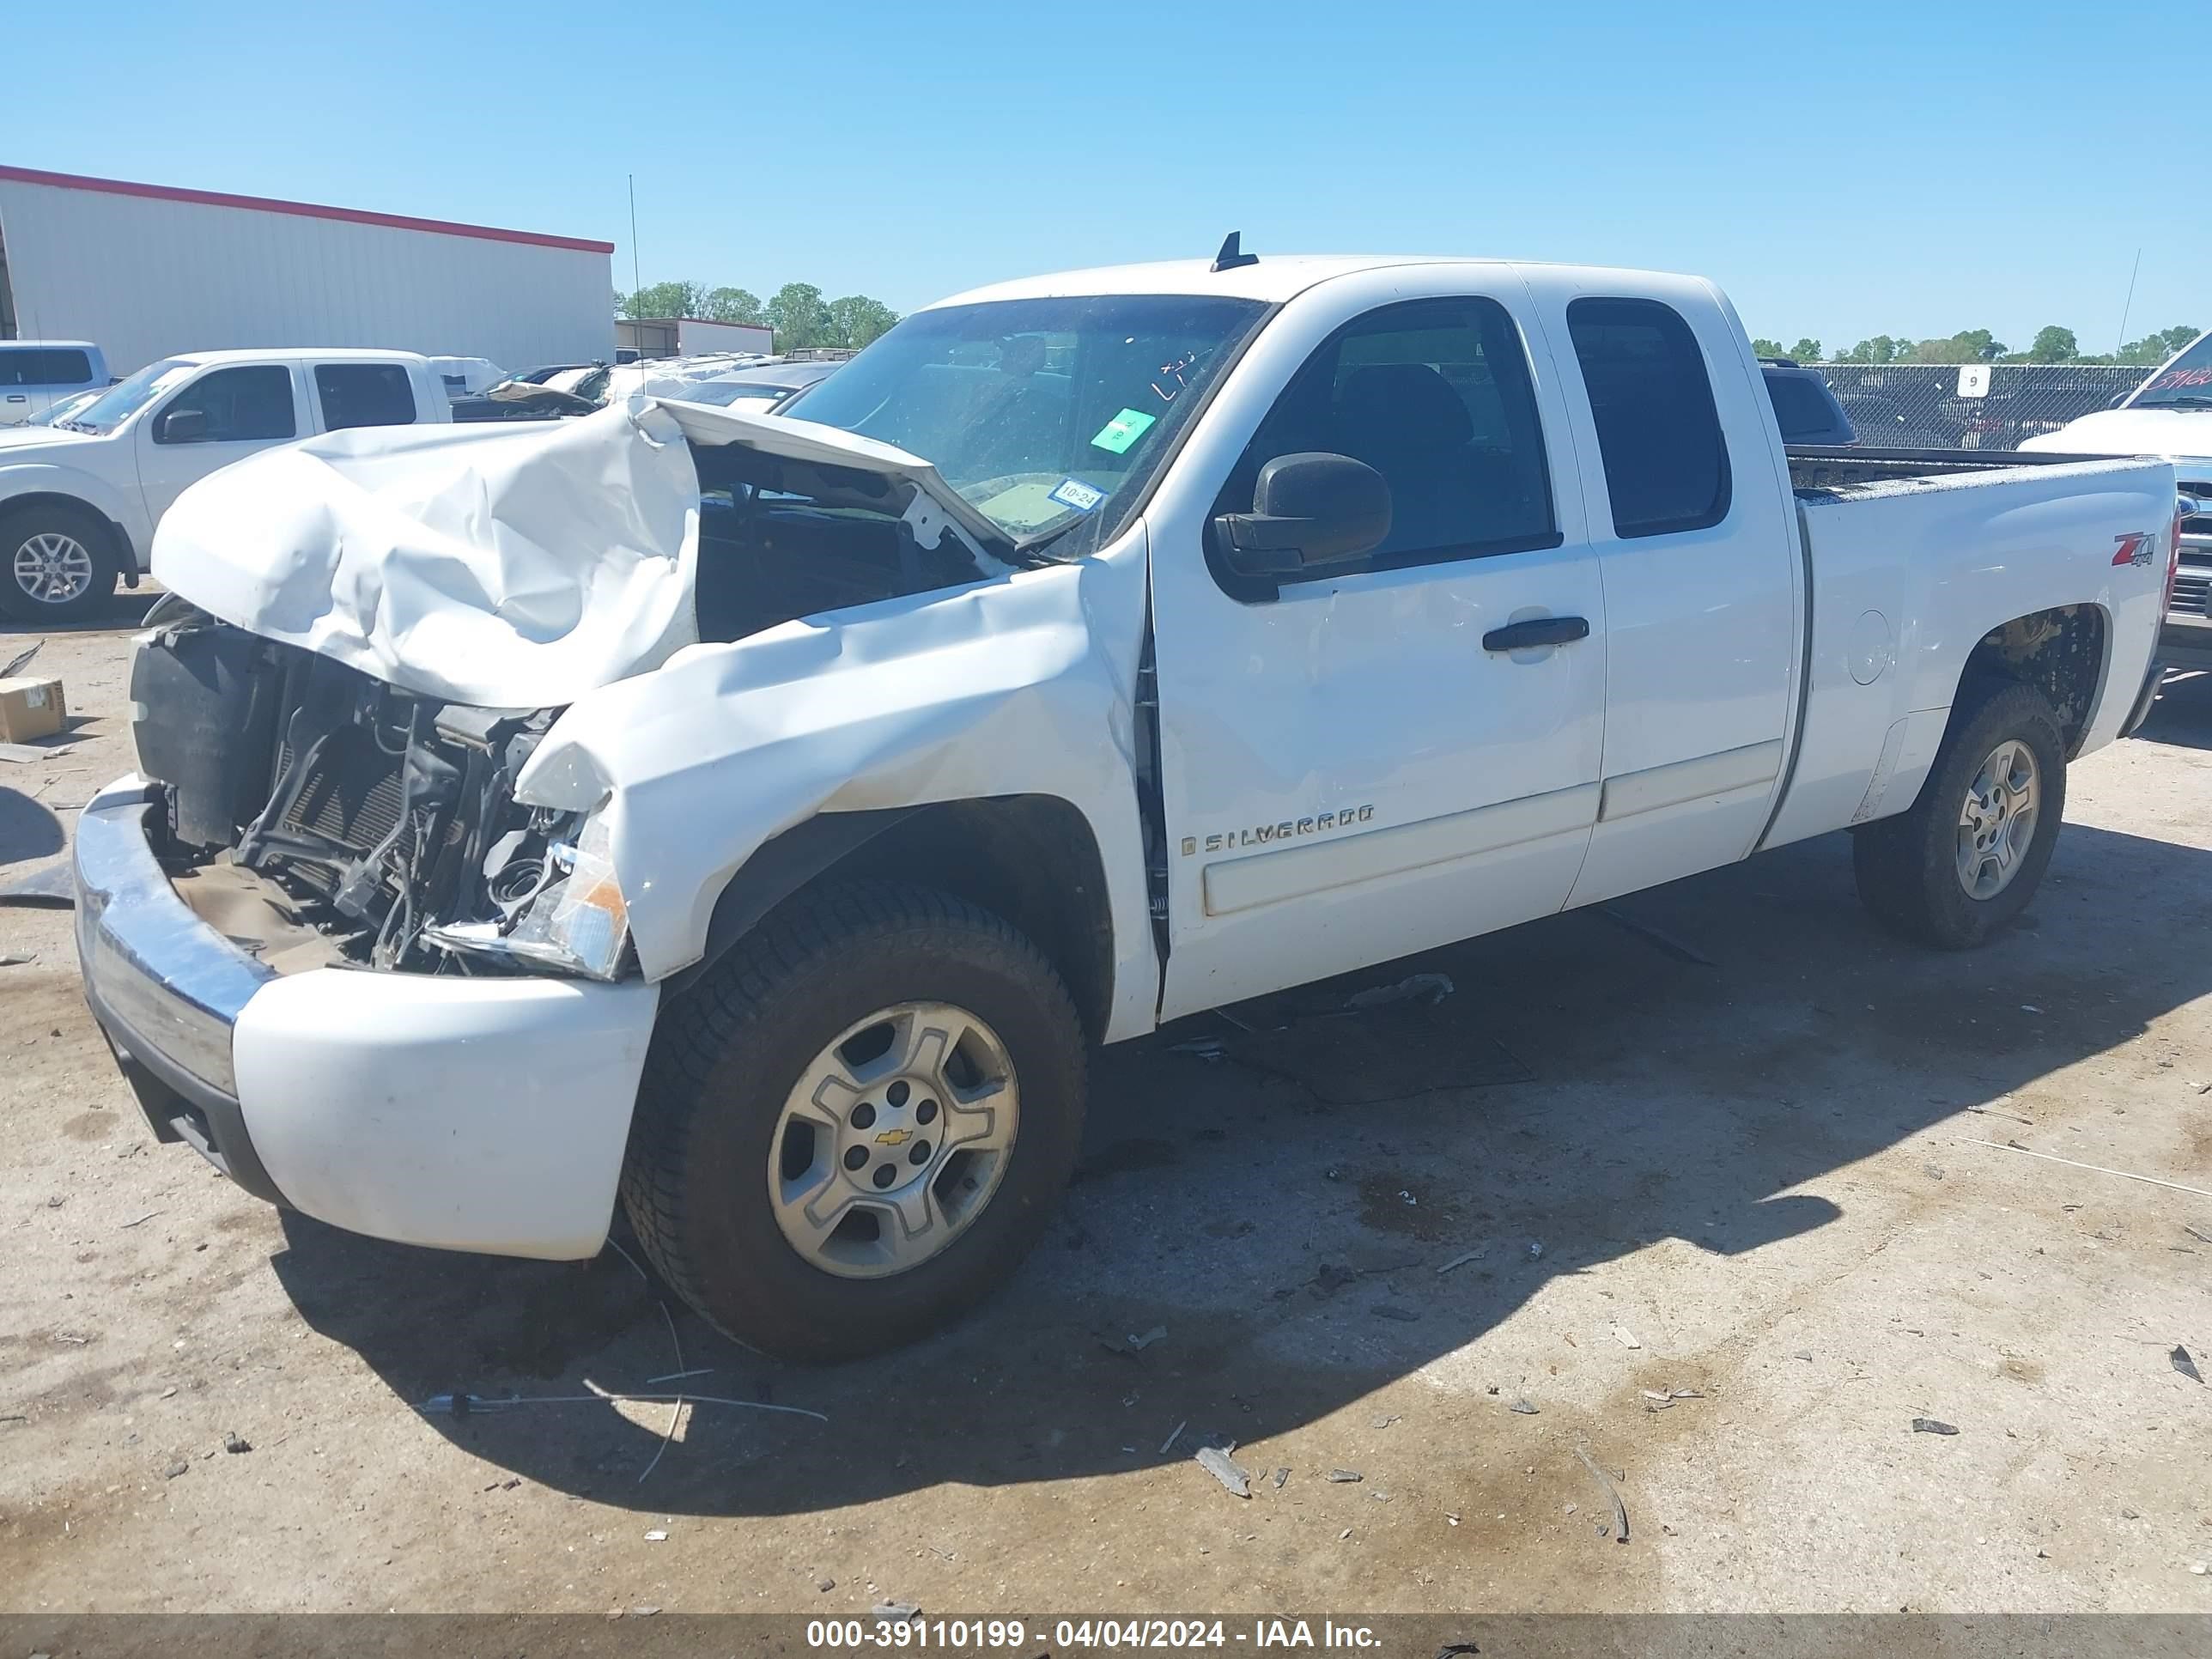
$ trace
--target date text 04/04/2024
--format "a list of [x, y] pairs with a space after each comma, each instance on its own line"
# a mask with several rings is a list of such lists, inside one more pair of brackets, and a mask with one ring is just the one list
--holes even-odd
[[1367, 1626], [1299, 1619], [1258, 1619], [1240, 1628], [1219, 1619], [1096, 1618], [1051, 1621], [993, 1619], [915, 1619], [897, 1620], [824, 1620], [808, 1622], [807, 1644], [813, 1648], [970, 1650], [1021, 1648], [1049, 1628], [1055, 1645], [1062, 1650], [1222, 1648], [1236, 1645], [1262, 1649], [1319, 1648], [1366, 1650], [1380, 1644], [1376, 1633]]

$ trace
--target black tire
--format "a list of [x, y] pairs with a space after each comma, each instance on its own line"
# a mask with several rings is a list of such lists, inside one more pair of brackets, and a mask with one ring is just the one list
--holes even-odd
[[[58, 505], [38, 505], [0, 514], [0, 612], [15, 620], [37, 625], [80, 622], [96, 615], [112, 602], [118, 574], [110, 528], [89, 510]], [[17, 576], [17, 557], [27, 543], [46, 534], [67, 537], [87, 552], [92, 565], [88, 585], [70, 598], [58, 601], [45, 599], [26, 590]]]
[[[2063, 735], [2052, 706], [2039, 690], [2017, 682], [1982, 683], [1971, 686], [1954, 711], [1945, 738], [1915, 805], [1905, 812], [1853, 830], [1855, 873], [1859, 897], [1871, 913], [1891, 930], [1922, 943], [1954, 951], [1977, 947], [2019, 915], [2032, 899], [2052, 854], [2065, 807], [2065, 760]], [[1958, 867], [1958, 834], [1961, 810], [1982, 765], [2001, 744], [2015, 739], [2033, 753], [2042, 795], [2029, 844], [2009, 882], [1992, 896], [1978, 899], [1969, 892]]]
[[[1073, 1169], [1080, 1145], [1088, 1062], [1083, 1028], [1062, 981], [1038, 948], [1003, 919], [945, 894], [886, 882], [823, 886], [781, 905], [706, 975], [662, 1008], [647, 1064], [621, 1188], [625, 1208], [647, 1255], [673, 1289], [706, 1319], [741, 1344], [787, 1358], [820, 1362], [852, 1358], [912, 1341], [942, 1328], [1004, 1281], [1037, 1239]], [[844, 1278], [806, 1259], [784, 1236], [768, 1200], [769, 1161], [786, 1097], [805, 1069], [842, 1032], [875, 1011], [915, 1000], [947, 1002], [987, 1021], [1003, 1044], [1020, 1094], [1017, 1133], [998, 1184], [966, 1227], [934, 1256], [886, 1278]]]

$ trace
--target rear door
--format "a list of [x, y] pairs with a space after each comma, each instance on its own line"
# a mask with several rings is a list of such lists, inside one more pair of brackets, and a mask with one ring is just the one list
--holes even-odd
[[[135, 443], [139, 477], [149, 524], [155, 525], [184, 489], [225, 465], [302, 434], [295, 367], [281, 363], [226, 364], [210, 368], [170, 393], [137, 422]], [[197, 413], [198, 420], [179, 419]]]
[[[1559, 909], [1585, 853], [1598, 802], [1606, 633], [1603, 599], [1577, 492], [1565, 406], [1549, 355], [1520, 323], [1524, 292], [1510, 266], [1431, 265], [1364, 273], [1310, 289], [1264, 330], [1186, 461], [1212, 453], [1215, 482], [1182, 467], [1149, 513], [1170, 939], [1162, 1013], [1169, 1017], [1342, 971]], [[1394, 495], [1390, 537], [1362, 564], [1280, 584], [1237, 577], [1223, 565], [1211, 523], [1219, 513], [1251, 510], [1255, 474], [1274, 456], [1306, 451], [1347, 453], [1382, 471]], [[1512, 622], [1582, 618], [1588, 633], [1570, 643], [1512, 651], [1486, 648], [1485, 637]], [[1233, 408], [1248, 425], [1229, 451], [1219, 427]]]
[[1597, 462], [1583, 473], [1604, 591], [1608, 635], [1602, 797], [1594, 836], [1570, 902], [1586, 904], [1742, 858], [1757, 844], [1779, 787], [1800, 669], [1802, 570], [1790, 497], [1763, 385], [1734, 330], [1732, 314], [1703, 286], [1684, 282], [1648, 294], [1610, 293], [1557, 283], [1545, 319], [1578, 380], [1572, 400]]

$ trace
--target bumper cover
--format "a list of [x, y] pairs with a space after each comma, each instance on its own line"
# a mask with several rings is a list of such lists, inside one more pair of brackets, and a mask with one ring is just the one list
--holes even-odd
[[159, 790], [129, 777], [103, 790], [82, 812], [76, 839], [76, 934], [88, 1000], [160, 1139], [188, 1140], [253, 1194], [349, 1230], [408, 1243], [551, 1260], [593, 1255], [605, 1237], [659, 991], [641, 982], [607, 985], [546, 977], [469, 978], [322, 969], [280, 976], [201, 921], [174, 893], [151, 850]]

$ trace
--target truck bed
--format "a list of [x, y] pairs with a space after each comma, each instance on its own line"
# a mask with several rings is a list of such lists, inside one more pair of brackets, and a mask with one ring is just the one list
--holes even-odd
[[1902, 481], [1949, 477], [1974, 472], [1997, 472], [2017, 467], [2109, 461], [2112, 457], [2033, 452], [1953, 448], [1893, 448], [1785, 445], [1793, 489], [1802, 498], [1826, 496], [1856, 488]]

